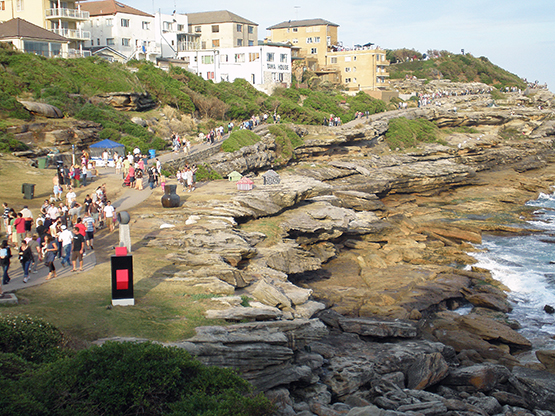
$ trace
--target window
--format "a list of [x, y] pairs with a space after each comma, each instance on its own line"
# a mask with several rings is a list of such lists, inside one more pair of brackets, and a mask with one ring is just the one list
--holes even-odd
[[212, 42], [212, 47], [219, 47], [220, 45], [220, 39], [213, 39]]
[[122, 38], [122, 46], [129, 46], [130, 44], [130, 39], [128, 38]]
[[355, 72], [356, 72], [356, 67], [353, 67], [352, 71]]
[[113, 26], [113, 19], [111, 18], [107, 18], [106, 21], [106, 26], [111, 27]]
[[219, 25], [212, 25], [211, 27], [212, 33], [219, 33]]
[[273, 62], [274, 60], [275, 54], [273, 53], [267, 53], [267, 58], [265, 59], [269, 62]]
[[352, 82], [355, 83], [357, 82], [357, 79], [355, 78], [353, 78]]
[[204, 64], [213, 64], [214, 62], [214, 56], [212, 55], [203, 55], [205, 56], [201, 56], [201, 63]]
[[145, 30], [150, 30], [150, 22], [144, 21], [142, 23], [142, 29]]
[[195, 26], [194, 30], [195, 32], [196, 33], [200, 33], [201, 31], [201, 26]]
[[254, 46], [254, 41], [253, 40], [249, 40], [248, 42], [248, 46]]
[[229, 55], [225, 54], [226, 55], [220, 55], [220, 61], [223, 62], [229, 62]]
[[129, 27], [129, 19], [121, 19], [121, 27]]
[[317, 54], [317, 48], [311, 48], [311, 49], [310, 53], [313, 54]]
[[286, 54], [280, 54], [280, 62], [284, 63], [288, 62], [288, 55]]
[[0, 1], [0, 11], [6, 10], [5, 9], [5, 1], [1, 0], [3, 1]]
[[215, 79], [215, 73], [213, 72], [207, 72], [207, 80], [211, 80]]
[[254, 27], [252, 26], [248, 26], [248, 33], [250, 34], [254, 34]]
[[307, 45], [308, 43], [312, 43], [313, 42], [313, 38], [311, 37], [307, 38], [306, 37], [306, 41]]
[[111, 46], [115, 45], [114, 38], [107, 38], [106, 41], [106, 45]]
[[351, 56], [346, 56], [345, 58], [345, 62], [351, 62]]
[[241, 54], [235, 54], [235, 63], [244, 63], [245, 61], [245, 54], [243, 53]]
[[306, 27], [306, 33], [312, 32], [312, 27]]
[[345, 70], [345, 72], [350, 72], [351, 70], [351, 68], [350, 67], [346, 67]]
[[185, 31], [184, 25], [182, 24], [178, 24], [177, 27], [177, 31], [183, 32], [184, 31]]
[[345, 78], [345, 83], [351, 83], [351, 78]]
[[331, 46], [331, 37], [329, 36], [327, 36], [327, 46]]
[[294, 32], [298, 32], [298, 28], [293, 28], [292, 31]]
[[243, 39], [237, 39], [237, 46], [239, 47], [243, 46]]
[[319, 37], [315, 37], [314, 39], [314, 43], [320, 43], [321, 38]]
[[353, 61], [356, 61], [357, 60], [357, 56], [354, 56], [353, 59]]
[[249, 53], [249, 62], [251, 62], [258, 61], [260, 57], [260, 54], [258, 53]]
[[313, 30], [315, 32], [320, 32], [320, 27], [318, 26], [316, 27], [314, 27]]
[[[101, 39], [97, 38], [97, 46], [100, 46], [100, 40]], [[94, 43], [94, 41], [91, 42]]]
[[242, 32], [243, 28], [243, 25], [241, 24], [237, 24], [236, 27], [236, 31], [238, 32]]
[[293, 39], [292, 42], [293, 44], [297, 44], [298, 43], [298, 39]]
[[337, 57], [333, 57], [332, 56], [331, 61], [330, 63], [332, 64], [336, 64], [337, 62]]
[[201, 44], [201, 49], [206, 49], [206, 41], [202, 41]]
[[16, 7], [16, 11], [20, 12], [24, 10], [24, 7], [23, 0], [17, 0]]
[[172, 27], [172, 26], [171, 22], [167, 21], [164, 21], [163, 24], [163, 30], [166, 31], [170, 31]]

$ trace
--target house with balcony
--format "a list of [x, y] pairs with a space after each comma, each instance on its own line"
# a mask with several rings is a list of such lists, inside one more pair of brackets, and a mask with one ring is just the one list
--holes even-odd
[[291, 70], [291, 47], [261, 44], [257, 46], [211, 49], [203, 49], [194, 51], [180, 52], [178, 56], [188, 66], [188, 70], [202, 77], [207, 80], [232, 82], [236, 79], [244, 79], [262, 92], [271, 93], [276, 86], [290, 87], [292, 81]]
[[[381, 91], [387, 87], [386, 81], [389, 76], [387, 69], [389, 62], [385, 58], [385, 51], [379, 48], [373, 48], [371, 44], [349, 48], [343, 47], [338, 38], [338, 25], [323, 19], [307, 19], [303, 20], [288, 21], [266, 28], [270, 32], [269, 39], [273, 42], [284, 42], [290, 44], [295, 50], [293, 61], [299, 62], [293, 70], [298, 79], [306, 69], [312, 71], [322, 80], [335, 84], [344, 84], [346, 91]], [[380, 99], [381, 94], [373, 94], [378, 95]]]
[[389, 76], [387, 69], [390, 63], [386, 59], [386, 51], [378, 48], [362, 47], [355, 47], [353, 48], [343, 48], [339, 50], [332, 51], [327, 53], [325, 64], [320, 70], [324, 70], [337, 71], [339, 78], [339, 82], [344, 85], [347, 91], [383, 90], [387, 88], [386, 80]]
[[114, 0], [103, 0], [83, 2], [79, 3], [82, 10], [90, 14], [90, 19], [86, 22], [85, 27], [91, 34], [91, 39], [86, 46], [90, 47], [107, 46], [125, 56], [127, 60], [133, 59], [155, 61], [161, 53], [160, 45], [156, 40], [155, 16], [139, 10]]
[[155, 16], [154, 33], [156, 41], [160, 46], [161, 58], [176, 58], [180, 52], [200, 49], [200, 34], [189, 33], [188, 18], [186, 14], [162, 14], [158, 12]]
[[19, 18], [15, 18], [0, 24], [0, 42], [9, 43], [19, 50], [26, 53], [30, 53], [47, 57], [67, 57], [69, 40], [57, 34]]
[[204, 12], [186, 14], [189, 26], [189, 32], [200, 36], [200, 49], [229, 48], [237, 47], [256, 46], [258, 43], [258, 24], [226, 10], [222, 11]]
[[323, 19], [313, 19], [286, 21], [272, 26], [266, 29], [270, 32], [269, 40], [273, 42], [288, 43], [299, 49], [298, 57], [303, 59], [306, 67], [314, 72], [320, 67], [324, 66], [326, 61], [325, 57], [328, 52], [332, 50], [332, 47], [338, 43], [338, 29], [339, 25]]
[[7, 21], [15, 18], [19, 18], [64, 37], [69, 40], [68, 56], [82, 56], [87, 54], [82, 50], [85, 42], [90, 40], [91, 36], [89, 31], [84, 30], [84, 24], [88, 21], [89, 17], [88, 12], [81, 10], [78, 4], [74, 1], [70, 0], [66, 1], [56, 0], [0, 0], [0, 21]]

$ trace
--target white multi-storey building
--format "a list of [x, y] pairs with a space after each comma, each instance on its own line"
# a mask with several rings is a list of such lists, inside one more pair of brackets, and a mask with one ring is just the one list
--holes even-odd
[[175, 14], [170, 15], [166, 14], [156, 13], [154, 25], [154, 33], [157, 44], [160, 44], [161, 58], [176, 58], [179, 52], [200, 49], [200, 34], [194, 34], [188, 33], [188, 19], [187, 15], [181, 14]]
[[114, 0], [103, 0], [80, 3], [81, 10], [90, 13], [90, 20], [84, 25], [91, 34], [91, 44], [86, 46], [96, 47], [101, 46], [107, 46], [125, 56], [127, 60], [132, 59], [146, 59], [154, 62], [161, 53], [160, 44], [156, 42], [155, 16], [149, 14]]
[[216, 82], [224, 81], [233, 82], [236, 78], [245, 79], [258, 89], [269, 93], [276, 86], [291, 86], [291, 48], [286, 46], [259, 45], [258, 46], [211, 49], [181, 52], [177, 56], [187, 63], [190, 71], [202, 76], [204, 79]]

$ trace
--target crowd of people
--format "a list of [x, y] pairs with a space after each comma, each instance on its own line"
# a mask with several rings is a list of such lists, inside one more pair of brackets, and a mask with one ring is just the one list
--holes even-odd
[[[45, 199], [36, 218], [26, 205], [18, 212], [3, 202], [2, 224], [6, 237], [0, 245], [0, 263], [2, 267], [2, 285], [10, 284], [9, 269], [16, 254], [23, 271], [23, 282], [27, 284], [31, 273], [36, 273], [41, 264], [48, 268], [47, 281], [56, 277], [56, 260], [59, 259], [62, 267], [72, 266], [72, 272], [83, 271], [83, 258], [87, 250], [94, 250], [94, 237], [96, 230], [106, 227], [112, 232], [116, 222], [116, 211], [107, 197], [106, 184], [97, 187], [93, 193], [87, 194], [82, 202], [78, 202], [73, 185], [66, 185], [65, 201], [61, 197], [65, 186], [59, 184], [59, 174], [53, 179], [55, 192], [49, 199]], [[0, 297], [4, 293], [0, 291]]]

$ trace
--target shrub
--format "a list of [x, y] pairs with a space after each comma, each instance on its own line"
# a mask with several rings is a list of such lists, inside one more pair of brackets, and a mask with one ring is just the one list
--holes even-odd
[[202, 181], [215, 180], [222, 179], [222, 176], [211, 168], [211, 167], [206, 164], [202, 164], [197, 167], [196, 176], [196, 180], [198, 181]]
[[7, 117], [15, 118], [25, 120], [29, 120], [32, 118], [30, 113], [12, 96], [7, 93], [0, 91], [0, 112], [5, 113]]
[[391, 149], [404, 149], [417, 146], [421, 142], [429, 143], [438, 141], [437, 135], [439, 131], [438, 127], [434, 124], [424, 119], [408, 120], [403, 117], [390, 120], [389, 128], [385, 135], [386, 141]]
[[28, 146], [14, 138], [13, 134], [9, 133], [2, 133], [0, 130], [0, 153], [9, 153], [19, 151], [23, 151], [28, 149]]
[[204, 366], [183, 349], [150, 343], [123, 343], [109, 342], [77, 353], [75, 357], [56, 362], [37, 372], [29, 381], [28, 386], [37, 401], [50, 411], [50, 415], [169, 415], [270, 415], [273, 409], [268, 400], [262, 396], [251, 397], [251, 386], [231, 370]]
[[28, 361], [39, 363], [53, 361], [65, 355], [65, 341], [60, 331], [52, 325], [41, 319], [34, 318], [27, 316], [7, 315], [5, 316], [0, 316], [0, 352], [7, 353], [12, 353]]
[[222, 150], [226, 152], [233, 152], [238, 150], [243, 147], [252, 145], [260, 141], [260, 137], [251, 131], [249, 130], [235, 130], [230, 134], [229, 138], [225, 140], [222, 144]]
[[284, 162], [288, 162], [294, 155], [293, 150], [304, 143], [302, 139], [292, 130], [282, 125], [273, 125], [269, 127], [269, 132], [274, 136], [276, 143], [276, 149], [277, 157], [278, 161]]

